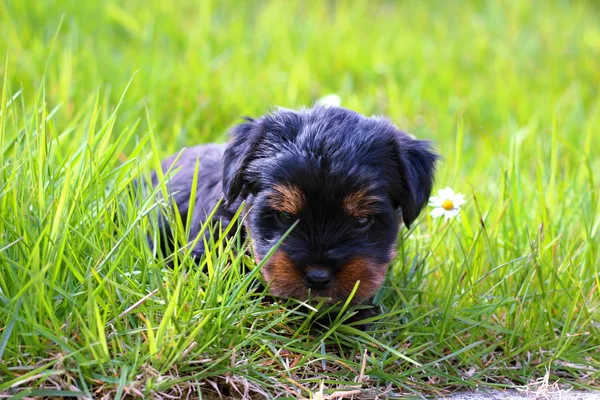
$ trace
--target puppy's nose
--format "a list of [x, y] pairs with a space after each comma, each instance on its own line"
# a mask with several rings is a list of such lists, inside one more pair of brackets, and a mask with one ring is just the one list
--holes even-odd
[[328, 269], [322, 268], [312, 268], [307, 271], [306, 276], [306, 280], [308, 288], [318, 290], [326, 289], [331, 282], [332, 278], [331, 273]]

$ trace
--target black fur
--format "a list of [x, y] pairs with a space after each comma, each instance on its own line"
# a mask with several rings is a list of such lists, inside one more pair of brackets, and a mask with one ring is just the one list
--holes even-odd
[[[242, 201], [233, 201], [230, 205], [219, 201], [223, 198], [222, 174], [223, 156], [226, 146], [225, 144], [208, 144], [185, 149], [166, 159], [162, 163], [163, 174], [168, 172], [173, 175], [166, 183], [170, 201], [176, 204], [183, 222], [187, 221], [192, 189], [192, 185], [197, 162], [199, 162], [195, 202], [188, 239], [191, 243], [199, 234], [204, 222], [218, 204], [220, 204], [214, 215], [214, 219], [222, 221], [223, 227], [227, 226], [240, 205]], [[173, 251], [172, 245], [171, 230], [165, 217], [162, 213], [159, 217], [159, 224], [164, 235], [161, 245], [161, 249], [165, 255]], [[204, 253], [204, 242], [201, 238], [191, 251], [193, 257], [199, 259]], [[159, 184], [157, 175], [154, 171], [151, 176], [153, 186]], [[210, 230], [206, 229], [203, 234], [208, 235]]]
[[[431, 193], [437, 156], [427, 141], [417, 140], [400, 131], [387, 119], [379, 117], [368, 118], [350, 110], [334, 107], [317, 107], [296, 111], [281, 109], [257, 119], [248, 119], [231, 131], [229, 145], [203, 145], [184, 150], [175, 166], [182, 169], [170, 180], [169, 187], [185, 222], [196, 158], [201, 160], [191, 231], [192, 238], [222, 196], [225, 200], [216, 215], [224, 224], [228, 223], [243, 200], [251, 208], [245, 223], [257, 261], [263, 257], [295, 220], [300, 222], [280, 247], [299, 276], [306, 276], [306, 266], [325, 266], [334, 280], [343, 278], [345, 264], [359, 256], [379, 265], [387, 265], [391, 260], [400, 225], [397, 216], [401, 214], [405, 225], [410, 226], [420, 213]], [[268, 205], [268, 195], [275, 184], [293, 184], [301, 190], [306, 200], [306, 206], [296, 215], [283, 219]], [[366, 230], [342, 211], [342, 199], [360, 189], [379, 199], [372, 223]], [[175, 156], [163, 161], [164, 171], [172, 167]], [[204, 252], [201, 240], [193, 251], [199, 257]], [[299, 296], [296, 286], [283, 294]]]

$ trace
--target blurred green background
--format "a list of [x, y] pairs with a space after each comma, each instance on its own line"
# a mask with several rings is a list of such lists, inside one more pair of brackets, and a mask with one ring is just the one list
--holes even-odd
[[343, 105], [366, 114], [386, 114], [403, 129], [436, 140], [450, 166], [454, 160], [454, 136], [458, 119], [462, 119], [465, 130], [465, 150], [465, 171], [475, 162], [472, 158], [507, 145], [507, 137], [524, 125], [537, 124], [548, 133], [556, 116], [561, 123], [560, 136], [569, 139], [571, 146], [582, 146], [587, 126], [598, 122], [598, 95], [600, 47], [599, 3], [580, 1], [438, 1], [158, 1], [58, 1], [3, 1], [0, 10], [0, 54], [7, 55], [12, 89], [22, 87], [30, 94], [38, 86], [48, 64], [46, 97], [51, 106], [61, 104], [59, 116], [67, 122], [97, 90], [108, 98], [108, 104], [116, 104], [129, 80], [136, 75], [120, 114], [121, 125], [140, 117], [145, 121], [145, 106], [149, 109], [150, 123], [157, 134], [170, 140], [164, 143], [167, 153], [183, 145], [224, 139], [224, 132], [243, 115], [259, 116], [275, 105], [293, 108], [310, 104], [326, 93], [339, 93]]

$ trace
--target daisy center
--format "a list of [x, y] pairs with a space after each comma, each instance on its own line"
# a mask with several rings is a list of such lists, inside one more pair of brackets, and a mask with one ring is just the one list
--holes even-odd
[[453, 204], [452, 200], [447, 199], [445, 200], [444, 200], [441, 206], [446, 210], [451, 210], [454, 208], [454, 204]]

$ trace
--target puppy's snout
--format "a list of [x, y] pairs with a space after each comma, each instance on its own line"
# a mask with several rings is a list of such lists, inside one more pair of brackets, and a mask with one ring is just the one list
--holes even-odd
[[332, 280], [332, 274], [328, 269], [324, 268], [310, 268], [306, 273], [306, 281], [308, 288], [316, 290], [322, 290], [328, 288]]

